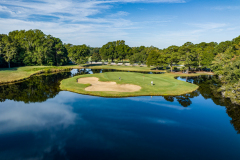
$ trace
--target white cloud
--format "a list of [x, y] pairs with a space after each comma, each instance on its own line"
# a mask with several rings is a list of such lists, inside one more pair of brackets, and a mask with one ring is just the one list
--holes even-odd
[[190, 23], [188, 24], [196, 27], [199, 28], [206, 30], [215, 29], [221, 28], [227, 26], [227, 24], [225, 23]]
[[240, 6], [215, 6], [217, 7], [213, 7], [209, 9], [216, 10], [220, 10], [218, 11], [227, 10], [239, 10], [240, 8]]
[[132, 3], [136, 2], [147, 3], [185, 3], [185, 0], [110, 0], [108, 1], [115, 2], [126, 2], [124, 3], [128, 2]]
[[[61, 39], [64, 43], [81, 44], [86, 44], [95, 47], [99, 47], [108, 42], [119, 39], [124, 39], [128, 45], [133, 46], [142, 45], [149, 46], [153, 45], [161, 48], [166, 47], [172, 44], [180, 45], [187, 41], [198, 41], [200, 36], [210, 31], [214, 32], [223, 33], [223, 32], [229, 24], [222, 23], [184, 24], [189, 26], [183, 29], [176, 28], [171, 29], [173, 20], [172, 15], [164, 15], [166, 16], [155, 15], [150, 19], [130, 19], [131, 11], [127, 12], [123, 9], [119, 11], [120, 6], [116, 12], [112, 12], [115, 5], [126, 3], [185, 3], [185, 0], [83, 0], [79, 1], [75, 0], [42, 0], [29, 2], [25, 0], [2, 0], [0, 3], [0, 13], [4, 13], [9, 16], [6, 18], [0, 18], [0, 27], [1, 33], [7, 34], [9, 32], [15, 30], [41, 29], [46, 34], [50, 34]], [[234, 28], [236, 26], [229, 26], [230, 28]], [[160, 30], [164, 27], [164, 31]], [[174, 20], [177, 20], [176, 16]]]
[[110, 17], [120, 17], [129, 15], [129, 13], [128, 12], [120, 11], [114, 14], [110, 15]]
[[[102, 10], [111, 8], [114, 3], [131, 3], [135, 2], [150, 3], [182, 3], [186, 1], [180, 0], [126, 0], [105, 0], [107, 1], [101, 0], [97, 1], [97, 0], [90, 1], [86, 0], [81, 1], [55, 0], [47, 1], [49, 0], [43, 0], [35, 2], [28, 2], [20, 0], [7, 0], [9, 1], [4, 1], [0, 2], [0, 11], [2, 7], [3, 8], [5, 12], [11, 12], [12, 17], [17, 17], [28, 18], [33, 15], [38, 15], [53, 16], [58, 18], [62, 21], [70, 20], [71, 21], [86, 21], [86, 17], [98, 14], [102, 12]], [[126, 15], [128, 13], [121, 11], [116, 14]], [[93, 19], [92, 23], [95, 20]], [[15, 13], [17, 14], [12, 14]]]

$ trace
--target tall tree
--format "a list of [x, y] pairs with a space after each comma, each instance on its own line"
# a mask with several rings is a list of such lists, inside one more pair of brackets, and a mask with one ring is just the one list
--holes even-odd
[[149, 53], [147, 60], [147, 65], [149, 66], [153, 65], [156, 66], [157, 70], [159, 67], [160, 66], [162, 66], [166, 64], [166, 62], [163, 51], [161, 50], [154, 49], [156, 50], [151, 50]]
[[175, 64], [178, 63], [180, 60], [180, 55], [178, 51], [179, 47], [174, 45], [172, 46], [171, 46], [166, 49], [165, 50], [166, 62], [170, 65], [171, 69], [171, 73], [172, 71], [172, 67], [175, 62]]
[[94, 52], [91, 58], [92, 61], [97, 62], [101, 61], [101, 57], [100, 54], [95, 52], [95, 54]]
[[88, 57], [90, 52], [89, 47], [88, 47], [84, 44], [82, 45], [77, 45], [70, 48], [68, 55], [69, 59], [74, 63], [79, 64], [79, 65], [87, 62], [87, 55]]
[[111, 59], [113, 63], [113, 60], [117, 57], [116, 54], [116, 50], [115, 52], [116, 48], [116, 41], [112, 41], [114, 42], [109, 42], [101, 47], [100, 51], [99, 51], [102, 58], [102, 59], [106, 60]]
[[127, 45], [125, 45], [125, 41], [123, 40], [118, 40], [116, 43], [116, 54], [115, 54], [118, 59], [123, 61], [123, 59], [125, 59], [129, 52], [130, 51], [130, 47]]
[[12, 39], [8, 36], [4, 36], [2, 39], [1, 49], [2, 48], [1, 50], [0, 50], [5, 60], [8, 64], [9, 69], [10, 67], [10, 63], [13, 58], [14, 60], [14, 56], [17, 54], [17, 50], [16, 45]]
[[179, 51], [181, 55], [182, 59], [184, 62], [184, 66], [187, 67], [187, 73], [189, 73], [190, 68], [194, 66], [195, 64], [196, 66], [196, 55], [194, 51], [194, 44], [190, 42], [187, 42], [179, 48]]

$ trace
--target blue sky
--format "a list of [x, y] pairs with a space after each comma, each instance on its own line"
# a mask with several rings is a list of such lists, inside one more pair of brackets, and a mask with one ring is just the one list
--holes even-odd
[[128, 45], [132, 47], [141, 45], [150, 46], [152, 45], [159, 48], [165, 48], [171, 45], [181, 45], [189, 40], [194, 43], [207, 42], [219, 42], [232, 39], [240, 35], [240, 1], [238, 0], [32, 0], [0, 0], [0, 33], [6, 34], [10, 31], [25, 29], [40, 29], [46, 34], [50, 34], [61, 39], [64, 43], [81, 44], [86, 44], [95, 47], [100, 47], [107, 42], [117, 40], [125, 40]]

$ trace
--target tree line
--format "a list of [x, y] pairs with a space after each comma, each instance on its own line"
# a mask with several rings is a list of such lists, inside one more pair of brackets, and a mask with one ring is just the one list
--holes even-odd
[[[8, 35], [4, 34], [0, 34], [0, 67], [31, 66], [39, 65], [56, 66], [65, 65], [69, 63], [79, 64], [83, 64], [88, 61], [92, 61], [96, 62], [100, 61], [117, 62], [127, 60], [132, 64], [136, 63], [141, 64], [146, 64], [149, 66], [154, 66], [158, 69], [163, 68], [170, 68], [169, 72], [180, 70], [187, 73], [192, 70], [199, 70], [206, 69], [211, 70], [216, 74], [217, 74], [223, 85], [218, 89], [224, 97], [230, 98], [232, 102], [240, 104], [240, 36], [230, 41], [225, 41], [220, 43], [212, 42], [208, 43], [202, 42], [198, 44], [194, 44], [191, 42], [187, 42], [180, 46], [173, 45], [163, 49], [152, 46], [148, 47], [143, 46], [137, 47], [131, 47], [125, 44], [125, 40], [120, 40], [109, 42], [100, 47], [91, 47], [84, 44], [80, 45], [65, 44], [58, 38], [45, 34], [40, 30], [16, 30], [8, 33]], [[180, 65], [183, 67], [175, 67], [175, 65]]]
[[177, 71], [181, 70], [187, 73], [192, 70], [206, 70], [213, 71], [218, 77], [222, 84], [217, 90], [223, 97], [231, 99], [232, 103], [240, 104], [240, 40], [240, 36], [239, 36], [230, 41], [225, 41], [220, 43], [212, 42], [209, 43], [203, 42], [196, 44], [189, 42], [184, 43], [182, 46], [178, 46], [172, 45], [167, 48], [161, 49], [152, 46], [150, 47], [141, 46], [139, 47], [130, 47], [126, 45], [124, 41], [119, 41], [109, 42], [100, 48], [99, 53], [100, 57], [104, 60], [109, 60], [113, 61], [115, 59], [119, 60], [128, 59], [131, 64], [135, 63], [146, 64], [149, 66], [155, 66], [156, 69], [163, 68], [170, 68], [169, 72], [173, 72], [173, 65], [181, 65], [184, 67], [174, 67], [174, 70]]
[[0, 67], [44, 65], [53, 66], [59, 66], [67, 64], [70, 62], [77, 64], [83, 64], [88, 61], [92, 61], [96, 62], [101, 61], [122, 61], [126, 59], [132, 64], [137, 63], [142, 64], [146, 64], [149, 66], [154, 66], [158, 69], [162, 67], [170, 67], [173, 72], [173, 66], [178, 64], [183, 65], [182, 69], [188, 73], [190, 69], [199, 70], [206, 68], [213, 69], [219, 68], [214, 63], [217, 57], [220, 59], [228, 53], [226, 52], [231, 52], [231, 55], [226, 59], [231, 59], [234, 55], [237, 56], [239, 49], [237, 44], [239, 37], [232, 40], [219, 43], [213, 42], [207, 43], [203, 42], [198, 44], [194, 44], [190, 42], [187, 42], [181, 46], [172, 45], [167, 48], [161, 49], [152, 46], [148, 47], [143, 46], [137, 47], [130, 47], [126, 45], [124, 39], [106, 43], [101, 47], [91, 47], [84, 44], [82, 45], [63, 44], [61, 40], [50, 35], [46, 35], [40, 30], [20, 30], [9, 32], [9, 35], [0, 34]]
[[48, 35], [44, 34], [41, 30], [35, 29], [37, 30], [27, 30], [29, 31], [22, 30], [18, 31], [18, 30], [13, 31], [8, 34], [0, 34], [0, 67], [5, 67], [30, 66], [39, 66], [43, 65], [48, 66], [60, 66], [65, 65], [71, 62], [75, 64], [83, 64], [87, 62], [89, 57], [93, 55], [97, 51], [98, 53], [99, 49], [95, 48], [84, 45], [86, 44], [81, 45], [63, 44], [61, 39]]
[[61, 40], [50, 35], [45, 35], [42, 31], [38, 30], [30, 30], [26, 31], [21, 29], [20, 31], [16, 30], [11, 32], [7, 35], [1, 34], [0, 37], [0, 67], [6, 67], [6, 66], [10, 67], [10, 63], [13, 66], [26, 66], [43, 65], [47, 65], [51, 66], [54, 65], [58, 66], [63, 65], [68, 63], [67, 51], [63, 44]]
[[240, 53], [240, 36], [236, 38], [235, 37], [232, 41], [228, 41], [220, 43], [222, 47], [220, 49], [217, 55], [215, 56], [213, 61], [211, 67], [216, 75], [218, 75], [219, 79], [221, 80], [222, 84], [218, 91], [221, 92], [223, 97], [230, 98], [233, 103], [240, 104]]

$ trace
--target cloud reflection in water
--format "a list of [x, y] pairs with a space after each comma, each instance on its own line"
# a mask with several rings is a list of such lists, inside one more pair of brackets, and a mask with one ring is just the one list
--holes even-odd
[[0, 106], [0, 133], [10, 132], [22, 130], [23, 131], [38, 131], [44, 129], [61, 125], [64, 127], [66, 127], [74, 123], [76, 116], [76, 114], [72, 112], [72, 107], [64, 104], [62, 103], [53, 103], [49, 101], [48, 101], [44, 103], [34, 103], [26, 104], [22, 102], [5, 101], [4, 106]]

